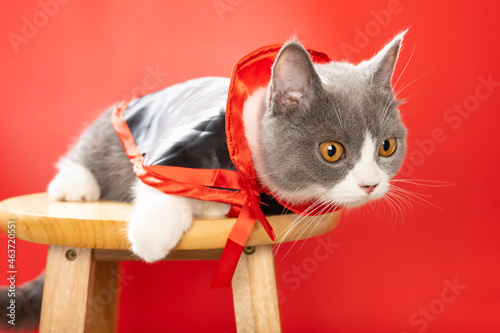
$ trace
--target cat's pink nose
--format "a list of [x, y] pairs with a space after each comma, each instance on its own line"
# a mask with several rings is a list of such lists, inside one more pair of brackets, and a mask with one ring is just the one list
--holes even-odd
[[361, 189], [362, 189], [368, 194], [372, 193], [374, 191], [376, 186], [378, 186], [378, 184], [374, 184], [376, 185], [359, 185]]

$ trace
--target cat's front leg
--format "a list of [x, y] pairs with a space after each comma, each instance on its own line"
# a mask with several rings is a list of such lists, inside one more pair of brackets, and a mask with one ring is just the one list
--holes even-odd
[[186, 198], [166, 194], [137, 180], [134, 190], [135, 194], [134, 207], [129, 224], [128, 236], [131, 243], [133, 252], [147, 262], [152, 262], [161, 259], [167, 255], [180, 239], [185, 231], [191, 226], [193, 213], [191, 206]]
[[132, 251], [144, 260], [148, 262], [152, 262], [164, 258], [172, 248], [174, 248], [182, 236], [184, 232], [188, 230], [192, 223], [193, 216], [200, 217], [211, 218], [225, 216], [228, 212], [231, 205], [203, 201], [177, 196], [166, 194], [137, 180], [134, 191], [135, 193], [135, 205], [131, 217], [129, 225], [129, 239], [132, 245]]
[[94, 201], [99, 199], [101, 192], [98, 182], [91, 172], [81, 164], [74, 162], [67, 158], [63, 158], [57, 165], [59, 171], [49, 185], [47, 191], [50, 197], [55, 200], [62, 201]]

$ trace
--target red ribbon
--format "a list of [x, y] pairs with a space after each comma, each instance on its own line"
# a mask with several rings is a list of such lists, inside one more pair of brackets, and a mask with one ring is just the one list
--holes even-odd
[[[243, 249], [247, 240], [250, 235], [257, 220], [261, 223], [271, 240], [275, 240], [274, 231], [260, 208], [260, 194], [245, 181], [239, 173], [231, 170], [215, 169], [195, 169], [167, 166], [154, 166], [144, 167], [143, 162], [143, 157], [137, 148], [131, 132], [123, 116], [128, 106], [128, 101], [124, 101], [121, 105], [116, 108], [112, 115], [112, 123], [134, 168], [134, 173], [145, 183], [166, 193], [197, 198], [222, 202], [229, 203], [233, 206], [230, 213], [236, 213], [238, 217], [230, 233], [219, 264], [212, 288], [229, 286]], [[213, 187], [227, 188], [240, 191], [227, 193], [229, 192]]]
[[261, 197], [258, 193], [247, 194], [245, 202], [237, 219], [230, 233], [226, 244], [217, 268], [216, 276], [212, 284], [212, 288], [218, 288], [230, 285], [241, 254], [246, 243], [254, 227], [256, 220], [260, 222], [273, 242], [275, 239], [275, 234], [270, 224], [260, 208], [259, 201], [256, 199]]
[[[165, 166], [154, 166], [144, 167], [143, 162], [143, 157], [137, 148], [129, 127], [122, 116], [128, 105], [128, 100], [118, 106], [112, 116], [112, 123], [134, 168], [135, 174], [145, 183], [169, 194], [184, 196], [204, 200], [228, 203], [232, 206], [229, 216], [238, 216], [229, 236], [217, 269], [216, 277], [212, 285], [213, 288], [229, 286], [243, 249], [258, 219], [271, 239], [275, 241], [275, 235], [271, 226], [260, 208], [260, 192], [268, 192], [257, 181], [251, 158], [250, 150], [246, 140], [243, 121], [243, 106], [246, 99], [255, 89], [267, 85], [270, 79], [270, 69], [282, 45], [272, 45], [255, 50], [239, 60], [233, 68], [226, 109], [226, 130], [228, 150], [232, 161], [238, 171], [224, 170], [194, 169]], [[308, 50], [314, 62], [325, 63], [330, 60], [326, 54], [312, 50]], [[300, 206], [289, 206], [285, 203], [280, 202], [283, 206], [292, 211], [300, 214], [304, 212], [308, 205]], [[231, 189], [237, 191], [228, 191], [222, 189]]]

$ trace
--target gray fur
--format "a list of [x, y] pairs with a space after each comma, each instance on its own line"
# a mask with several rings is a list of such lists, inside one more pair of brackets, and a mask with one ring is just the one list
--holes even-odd
[[[270, 90], [269, 111], [263, 116], [260, 142], [266, 167], [274, 184], [285, 191], [294, 192], [311, 184], [319, 184], [326, 189], [335, 186], [359, 160], [361, 146], [367, 129], [381, 144], [387, 137], [397, 137], [398, 147], [395, 154], [387, 158], [377, 157], [381, 168], [392, 177], [398, 171], [404, 156], [406, 145], [406, 130], [401, 121], [397, 108], [399, 104], [390, 85], [392, 74], [397, 58], [403, 35], [402, 33], [370, 60], [355, 66], [348, 63], [331, 62], [327, 64], [314, 64], [301, 44], [295, 41], [288, 42], [282, 49], [274, 65]], [[99, 183], [102, 199], [125, 201], [132, 201], [131, 187], [135, 177], [132, 171], [132, 166], [123, 150], [122, 145], [110, 122], [110, 109], [85, 131], [67, 157], [72, 161], [81, 164], [90, 170]], [[341, 142], [346, 150], [346, 158], [336, 163], [328, 163], [319, 155], [318, 144], [331, 140]], [[285, 81], [279, 71], [294, 70], [292, 82]]]
[[[360, 159], [360, 151], [367, 131], [380, 143], [390, 137], [396, 137], [398, 145], [395, 153], [389, 157], [375, 156], [379, 166], [391, 177], [397, 172], [402, 162], [406, 147], [406, 130], [401, 121], [398, 110], [398, 103], [391, 87], [392, 74], [397, 58], [403, 34], [401, 34], [370, 60], [356, 66], [346, 63], [313, 64], [306, 50], [296, 41], [288, 42], [282, 49], [273, 67], [272, 79], [269, 88], [269, 97], [267, 111], [262, 117], [259, 144], [263, 155], [264, 171], [272, 182], [282, 191], [292, 193], [314, 184], [319, 185], [326, 190], [333, 187], [342, 180]], [[124, 201], [132, 201], [132, 184], [136, 178], [132, 166], [110, 121], [112, 110], [108, 110], [84, 132], [66, 158], [89, 169], [96, 179], [101, 190], [101, 199]], [[24, 327], [35, 326], [39, 318], [43, 281], [43, 277], [19, 289], [19, 311], [26, 311]], [[345, 158], [333, 163], [326, 162], [319, 153], [318, 146], [324, 141], [338, 141], [345, 147]], [[4, 299], [2, 289], [0, 305], [5, 312]], [[22, 312], [18, 312], [17, 318], [24, 321]]]
[[[360, 158], [360, 151], [367, 130], [381, 143], [389, 137], [397, 137], [397, 151], [390, 157], [376, 157], [380, 167], [392, 178], [401, 166], [405, 151], [406, 130], [401, 121], [397, 108], [399, 104], [391, 87], [391, 80], [402, 38], [402, 34], [398, 36], [373, 58], [356, 66], [348, 63], [331, 62], [327, 64], [313, 64], [306, 50], [296, 41], [289, 42], [282, 48], [274, 65], [270, 91], [269, 108], [262, 118], [260, 145], [263, 151], [264, 171], [277, 189], [291, 194], [316, 183], [326, 190], [333, 187], [344, 178]], [[345, 158], [335, 163], [326, 162], [319, 153], [318, 146], [325, 141], [338, 141], [345, 147]], [[287, 80], [294, 82], [294, 87], [302, 87], [291, 92]], [[304, 60], [309, 64], [299, 66], [293, 62]], [[282, 68], [290, 68], [289, 73], [283, 73]], [[294, 100], [285, 96], [300, 96]]]
[[72, 149], [66, 157], [71, 161], [80, 164], [89, 169], [96, 179], [101, 190], [101, 199], [106, 200], [124, 201], [128, 202], [132, 200], [132, 185], [136, 177], [128, 157], [125, 153], [120, 140], [110, 121], [113, 107], [102, 115], [90, 126], [85, 130]]

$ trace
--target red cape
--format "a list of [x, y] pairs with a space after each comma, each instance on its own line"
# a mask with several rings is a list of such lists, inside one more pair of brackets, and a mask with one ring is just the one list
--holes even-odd
[[[206, 200], [228, 203], [233, 206], [228, 216], [239, 216], [229, 236], [218, 267], [217, 274], [212, 287], [229, 286], [243, 248], [257, 220], [262, 224], [271, 239], [275, 240], [273, 230], [259, 207], [260, 192], [272, 195], [262, 184], [258, 183], [253, 164], [250, 150], [245, 135], [243, 120], [243, 107], [246, 100], [256, 89], [267, 86], [271, 78], [271, 69], [282, 45], [271, 45], [256, 50], [243, 57], [234, 65], [228, 94], [225, 119], [226, 134], [228, 151], [237, 171], [217, 169], [197, 169], [155, 165], [147, 167], [143, 165], [144, 158], [137, 148], [132, 135], [123, 116], [124, 112], [127, 108], [128, 101], [123, 102], [114, 112], [112, 118], [113, 125], [121, 140], [125, 150], [133, 165], [135, 174], [145, 183], [166, 193]], [[326, 54], [312, 50], [308, 50], [313, 61], [317, 63], [326, 63], [331, 60]], [[298, 214], [303, 214], [309, 205], [297, 206], [291, 206], [284, 202], [280, 202], [281, 205]], [[228, 191], [223, 189], [230, 189], [234, 191]]]

